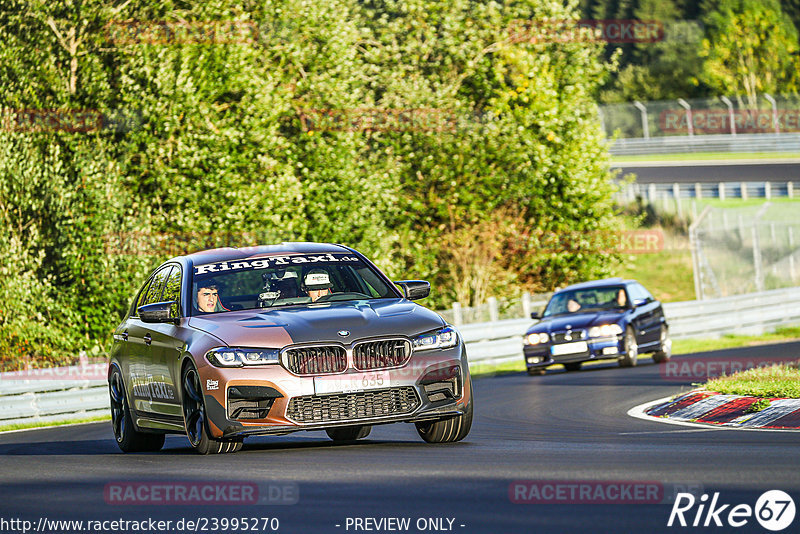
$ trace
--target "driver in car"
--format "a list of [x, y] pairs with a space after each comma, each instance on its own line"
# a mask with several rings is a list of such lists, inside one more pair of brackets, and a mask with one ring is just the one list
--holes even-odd
[[229, 310], [222, 305], [219, 299], [218, 287], [214, 282], [210, 282], [203, 284], [201, 283], [198, 287], [196, 295], [196, 306], [201, 312], [210, 313]]
[[333, 286], [330, 280], [329, 274], [325, 271], [321, 269], [311, 269], [305, 276], [303, 284], [303, 289], [311, 299], [312, 302], [315, 302], [324, 296], [332, 293]]

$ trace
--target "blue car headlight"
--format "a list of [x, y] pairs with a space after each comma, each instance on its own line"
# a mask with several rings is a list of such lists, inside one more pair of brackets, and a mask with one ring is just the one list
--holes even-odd
[[220, 367], [235, 367], [252, 366], [268, 364], [274, 364], [279, 362], [279, 349], [273, 349], [230, 348], [218, 348], [210, 351], [205, 355], [208, 361], [214, 365]]
[[588, 337], [592, 338], [607, 337], [611, 337], [622, 334], [622, 328], [617, 324], [607, 324], [595, 326], [589, 329]]
[[446, 327], [422, 334], [411, 339], [413, 349], [416, 351], [451, 348], [456, 345], [458, 341], [458, 333], [454, 328], [448, 325]]

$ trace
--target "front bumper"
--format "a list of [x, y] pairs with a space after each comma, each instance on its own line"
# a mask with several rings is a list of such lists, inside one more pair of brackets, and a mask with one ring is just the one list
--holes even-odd
[[472, 395], [466, 354], [462, 342], [451, 349], [415, 352], [407, 364], [399, 368], [361, 372], [351, 368], [342, 373], [319, 376], [296, 376], [277, 364], [256, 368], [221, 368], [206, 364], [197, 368], [204, 388], [206, 411], [210, 434], [216, 438], [231, 438], [255, 435], [279, 435], [304, 430], [318, 430], [340, 426], [373, 425], [401, 422], [418, 422], [458, 416], [464, 413]]
[[619, 358], [624, 352], [622, 335], [604, 338], [594, 338], [586, 341], [586, 350], [558, 354], [565, 344], [555, 344], [549, 343], [537, 345], [524, 345], [523, 350], [527, 369], [540, 369], [553, 364], [582, 362], [587, 361]]

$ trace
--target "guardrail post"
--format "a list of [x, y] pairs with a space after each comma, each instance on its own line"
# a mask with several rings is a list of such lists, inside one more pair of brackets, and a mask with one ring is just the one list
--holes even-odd
[[769, 182], [765, 182], [765, 197], [768, 201], [771, 197], [771, 183]]
[[793, 198], [793, 182], [789, 181], [788, 183], [787, 181], [787, 195], [789, 199]]
[[741, 196], [742, 200], [747, 200], [748, 198], [747, 186], [746, 182], [741, 182], [740, 188]]
[[720, 182], [718, 188], [718, 194], [720, 201], [725, 200], [725, 184], [724, 182]]
[[463, 319], [462, 308], [460, 302], [454, 302], [452, 306], [453, 308], [453, 314], [454, 318], [453, 321], [455, 326], [459, 326], [463, 324]]
[[498, 306], [497, 299], [493, 296], [488, 298], [489, 311], [490, 317], [490, 321], [495, 322], [499, 320]]
[[648, 187], [648, 200], [650, 204], [655, 203], [656, 199], [656, 187], [655, 183], [651, 183]]
[[531, 295], [527, 291], [522, 293], [522, 301], [523, 317], [529, 318], [532, 311], [531, 299]]
[[698, 200], [702, 198], [702, 185], [699, 183], [695, 183], [694, 188], [695, 196]]

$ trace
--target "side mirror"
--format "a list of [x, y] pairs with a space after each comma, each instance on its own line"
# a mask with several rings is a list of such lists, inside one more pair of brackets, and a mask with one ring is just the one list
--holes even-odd
[[141, 306], [137, 309], [140, 319], [146, 323], [177, 323], [178, 318], [172, 316], [171, 310], [176, 301], [168, 301], [164, 302], [161, 302], [149, 304]]
[[414, 280], [410, 280], [406, 281], [397, 281], [395, 282], [402, 290], [405, 297], [409, 300], [418, 300], [427, 297], [430, 293], [430, 285], [428, 281]]
[[540, 315], [539, 313], [534, 311], [533, 313], [532, 311], [530, 315], [531, 319], [540, 319]]
[[632, 307], [635, 308], [647, 304], [647, 299], [641, 298], [643, 299], [634, 299], [632, 303]]

